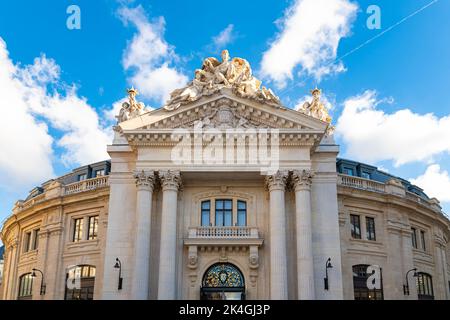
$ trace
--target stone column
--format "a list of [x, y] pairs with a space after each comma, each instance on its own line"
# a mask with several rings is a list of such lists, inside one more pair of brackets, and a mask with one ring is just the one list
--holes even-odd
[[312, 246], [312, 224], [311, 201], [311, 194], [312, 172], [309, 170], [305, 170], [299, 171], [295, 170], [292, 177], [294, 182], [295, 194], [296, 220], [297, 257], [297, 269], [298, 291], [298, 299], [303, 300], [311, 300], [315, 299], [314, 277], [314, 270]]
[[270, 212], [269, 216], [270, 220], [270, 226], [269, 230], [270, 234], [270, 298], [276, 300], [285, 300], [288, 298], [287, 275], [286, 239], [285, 195], [285, 192], [287, 173], [278, 171], [276, 174], [267, 176], [266, 181], [270, 196]]
[[146, 172], [143, 171], [135, 173], [134, 177], [136, 180], [137, 193], [136, 208], [136, 227], [135, 248], [134, 271], [132, 288], [132, 293], [135, 300], [146, 300], [149, 296], [149, 278], [150, 244], [152, 197], [154, 182], [154, 171]]
[[176, 251], [177, 229], [177, 202], [178, 190], [180, 186], [181, 179], [179, 171], [172, 171], [168, 171], [160, 172], [159, 176], [160, 176], [163, 194], [162, 207], [160, 251], [159, 277], [158, 284], [158, 299], [163, 300], [171, 300], [176, 299], [176, 281], [177, 277], [176, 272]]

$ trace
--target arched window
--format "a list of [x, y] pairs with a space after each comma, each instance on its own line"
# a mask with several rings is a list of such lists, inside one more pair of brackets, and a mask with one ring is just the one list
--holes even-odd
[[95, 266], [87, 265], [80, 265], [69, 268], [66, 277], [66, 281], [65, 300], [93, 300], [95, 281], [96, 270]]
[[19, 285], [18, 300], [31, 300], [32, 298], [32, 292], [33, 278], [30, 273], [28, 273], [23, 275], [19, 278]]
[[203, 277], [201, 293], [201, 299], [210, 300], [241, 300], [245, 298], [245, 283], [244, 278], [240, 270], [232, 264], [226, 263], [218, 263], [211, 266], [205, 273]]
[[434, 293], [432, 280], [432, 276], [426, 273], [422, 272], [418, 272], [418, 277], [417, 275], [416, 281], [418, 297], [419, 300], [434, 300]]
[[[360, 265], [355, 265], [352, 267], [353, 271], [354, 298], [356, 300], [384, 300], [383, 292], [382, 273], [382, 269], [377, 267], [379, 271], [379, 275], [376, 274], [377, 270], [367, 272], [370, 265]], [[375, 281], [375, 283], [368, 278], [372, 276], [379, 276], [379, 282]]]

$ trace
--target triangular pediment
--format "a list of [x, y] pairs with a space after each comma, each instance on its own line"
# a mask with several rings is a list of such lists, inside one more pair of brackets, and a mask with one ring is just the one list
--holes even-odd
[[304, 113], [280, 106], [275, 106], [266, 104], [236, 96], [231, 90], [223, 89], [220, 92], [191, 103], [182, 105], [176, 110], [167, 110], [163, 108], [154, 110], [127, 121], [121, 122], [119, 126], [122, 132], [133, 131], [149, 132], [155, 130], [183, 128], [189, 129], [199, 125], [204, 128], [228, 129], [237, 128], [280, 129], [295, 132], [305, 132], [324, 133], [328, 127], [328, 123], [317, 119]]

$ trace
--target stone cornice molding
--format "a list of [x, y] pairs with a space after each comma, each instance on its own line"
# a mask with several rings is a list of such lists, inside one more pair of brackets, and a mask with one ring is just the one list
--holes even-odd
[[288, 176], [288, 172], [286, 171], [278, 170], [275, 174], [266, 176], [265, 181], [266, 187], [270, 192], [276, 190], [280, 190], [285, 191]]
[[181, 179], [181, 175], [179, 170], [166, 170], [162, 171], [159, 171], [159, 176], [161, 183], [162, 189], [163, 191], [168, 190], [173, 190], [177, 191], [180, 189], [182, 180]]
[[292, 180], [296, 192], [302, 190], [310, 190], [312, 184], [312, 180], [314, 175], [313, 171], [309, 169], [304, 169], [300, 170], [293, 170], [292, 173]]
[[155, 176], [154, 171], [153, 171], [136, 170], [133, 176], [135, 178], [135, 182], [138, 189], [142, 189], [153, 190], [155, 182]]

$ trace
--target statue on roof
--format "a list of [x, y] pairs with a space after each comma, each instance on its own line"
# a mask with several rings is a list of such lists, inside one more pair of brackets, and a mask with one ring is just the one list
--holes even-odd
[[251, 99], [274, 106], [281, 107], [280, 100], [271, 90], [261, 86], [261, 81], [253, 77], [251, 67], [247, 60], [236, 57], [230, 60], [229, 51], [224, 49], [221, 54], [221, 61], [213, 57], [206, 58], [203, 62], [201, 69], [196, 70], [194, 79], [184, 88], [174, 90], [171, 94], [169, 99], [164, 107], [165, 110], [170, 111], [178, 109], [181, 105], [198, 100], [201, 96], [207, 96], [215, 93], [219, 91], [223, 88], [230, 88], [237, 95], [241, 97]]
[[332, 134], [334, 131], [334, 126], [331, 125], [332, 118], [329, 114], [327, 109], [323, 103], [320, 98], [321, 96], [321, 90], [316, 87], [316, 88], [310, 91], [312, 95], [312, 102], [306, 102], [300, 107], [298, 111], [302, 112], [310, 116], [325, 122], [329, 124], [329, 126], [327, 130], [327, 134]]
[[132, 88], [127, 90], [129, 101], [127, 102], [122, 103], [122, 107], [120, 111], [118, 116], [116, 116], [118, 123], [134, 118], [143, 114], [144, 112], [144, 104], [141, 102], [137, 102], [136, 97], [139, 93], [133, 86]]

